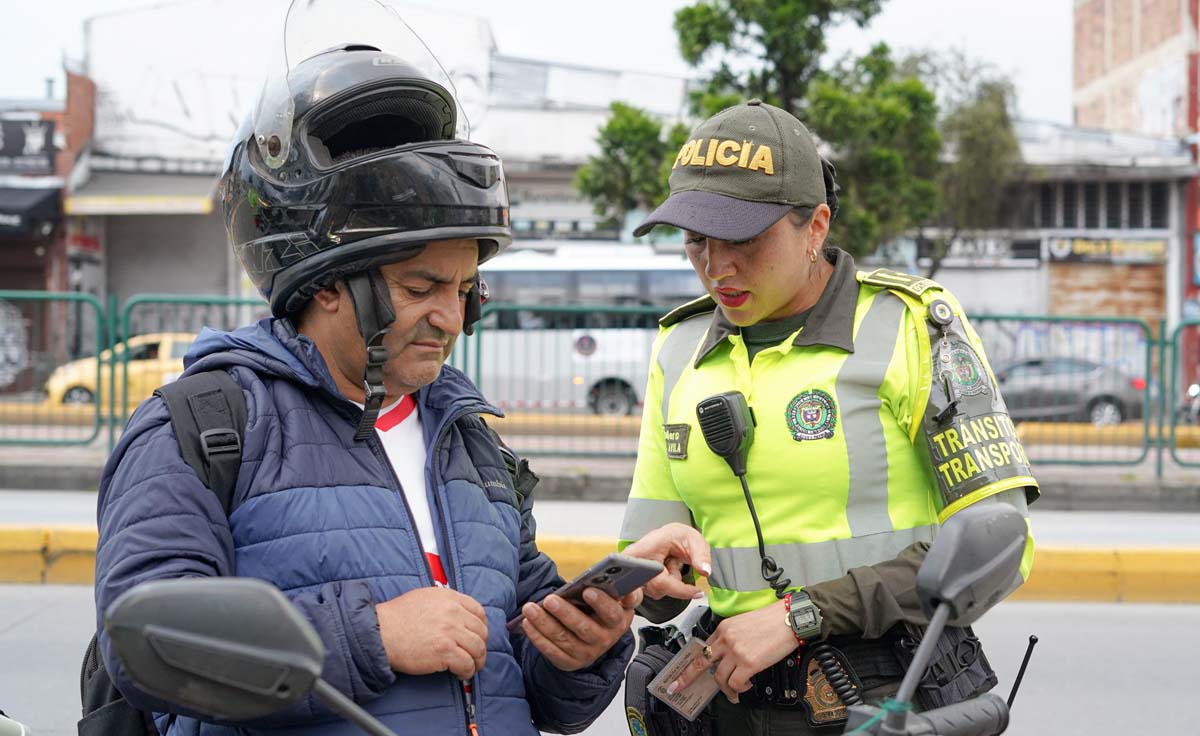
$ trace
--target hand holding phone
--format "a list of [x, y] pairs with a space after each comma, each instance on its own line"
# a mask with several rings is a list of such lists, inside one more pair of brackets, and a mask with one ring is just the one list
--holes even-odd
[[[584, 602], [583, 593], [586, 588], [594, 587], [616, 599], [620, 599], [641, 587], [664, 571], [663, 565], [657, 561], [641, 559], [618, 553], [611, 553], [553, 593], [568, 601], [588, 615], [592, 614], [591, 608]], [[517, 630], [525, 618], [522, 613], [508, 622], [507, 627], [510, 632]]]

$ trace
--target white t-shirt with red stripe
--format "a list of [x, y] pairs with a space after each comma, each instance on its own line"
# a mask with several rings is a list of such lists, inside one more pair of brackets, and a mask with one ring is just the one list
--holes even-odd
[[375, 428], [399, 482], [410, 510], [435, 582], [445, 588], [448, 582], [440, 560], [435, 520], [435, 510], [430, 507], [425, 475], [427, 449], [416, 401], [409, 394], [381, 411], [376, 421]]

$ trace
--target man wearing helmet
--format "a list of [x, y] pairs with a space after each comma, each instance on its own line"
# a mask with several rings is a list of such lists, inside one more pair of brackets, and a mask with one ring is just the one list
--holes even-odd
[[[268, 301], [275, 317], [227, 334], [205, 329], [185, 359], [187, 374], [224, 369], [243, 390], [247, 414], [241, 465], [229, 515], [182, 457], [165, 403], [154, 397], [137, 409], [106, 467], [100, 488], [96, 596], [100, 616], [120, 593], [149, 579], [243, 574], [276, 584], [316, 627], [328, 652], [322, 677], [400, 733], [419, 723], [422, 733], [534, 734], [538, 730], [578, 732], [599, 715], [617, 691], [633, 647], [628, 629], [640, 592], [619, 601], [592, 589], [587, 595], [591, 616], [548, 594], [562, 584], [553, 563], [535, 546], [528, 469], [503, 448], [478, 415], [498, 414], [462, 373], [444, 365], [458, 334], [478, 319], [482, 288], [476, 267], [511, 242], [506, 186], [499, 158], [482, 145], [455, 139], [456, 105], [446, 90], [396, 58], [366, 46], [344, 46], [311, 57], [290, 71], [283, 103], [264, 92], [254, 127], [236, 139], [220, 187], [229, 241], [253, 282]], [[255, 726], [351, 733], [354, 728], [311, 698]], [[100, 647], [115, 682], [133, 705], [161, 714], [177, 708], [133, 688], [102, 633]], [[240, 732], [184, 713], [157, 717], [160, 732], [207, 735]], [[511, 634], [504, 625], [521, 611], [527, 621]]]

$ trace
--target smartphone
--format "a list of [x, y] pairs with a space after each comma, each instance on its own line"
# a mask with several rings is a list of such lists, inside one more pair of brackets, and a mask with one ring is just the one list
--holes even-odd
[[[583, 593], [586, 588], [595, 587], [615, 598], [619, 599], [639, 588], [664, 571], [663, 565], [657, 561], [641, 559], [618, 553], [611, 553], [553, 593], [570, 602], [589, 616], [593, 610], [584, 602]], [[522, 613], [507, 623], [508, 631], [514, 631], [519, 627], [524, 618]]]

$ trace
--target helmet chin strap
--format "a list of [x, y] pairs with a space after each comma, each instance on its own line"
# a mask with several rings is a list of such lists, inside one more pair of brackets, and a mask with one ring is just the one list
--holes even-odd
[[364, 376], [365, 394], [363, 414], [356, 431], [355, 441], [364, 441], [372, 433], [386, 393], [383, 378], [383, 369], [388, 357], [383, 341], [396, 317], [386, 283], [377, 267], [345, 277], [345, 281], [354, 307], [358, 329], [365, 342], [367, 359]]

